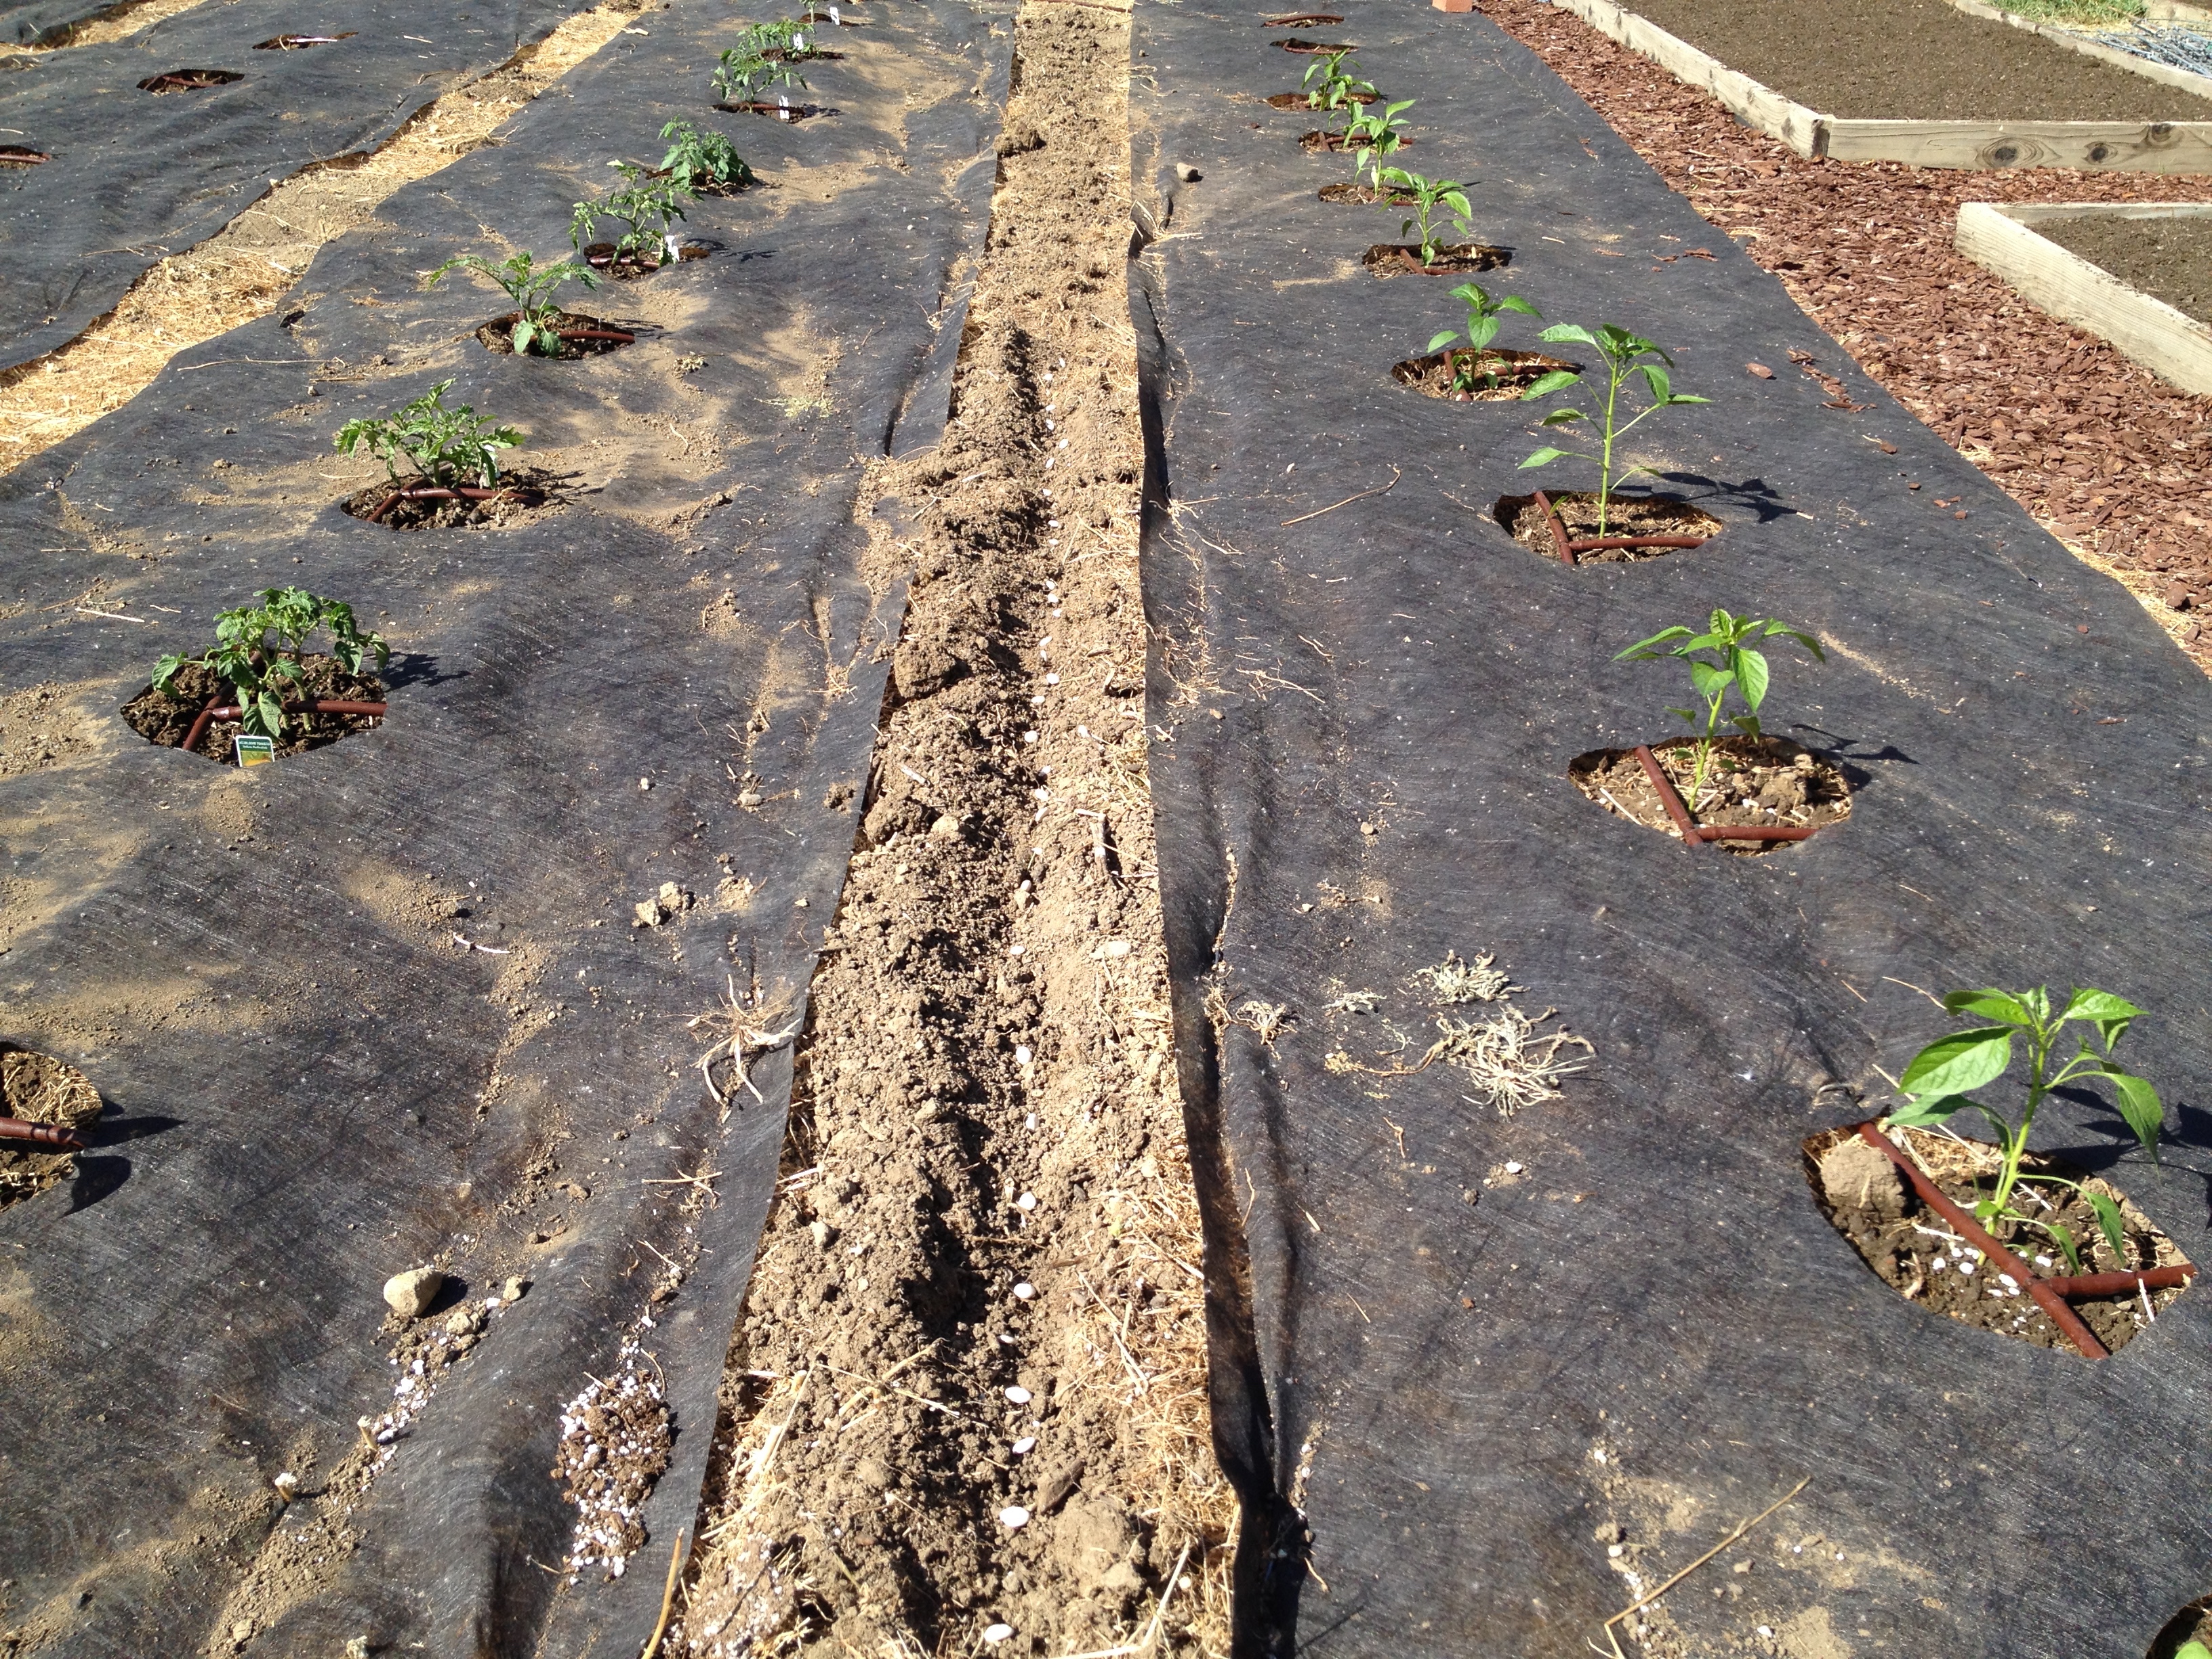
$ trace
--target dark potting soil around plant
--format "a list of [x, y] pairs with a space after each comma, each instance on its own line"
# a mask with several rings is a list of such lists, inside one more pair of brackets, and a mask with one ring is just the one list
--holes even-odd
[[1462, 244], [1440, 246], [1434, 261], [1424, 265], [1418, 245], [1375, 245], [1368, 248], [1362, 259], [1363, 265], [1375, 276], [1385, 278], [1403, 275], [1444, 276], [1474, 274], [1502, 267], [1509, 263], [1511, 256], [1506, 249], [1480, 244]]
[[[0, 1043], [0, 1115], [32, 1121], [86, 1129], [100, 1116], [103, 1105], [98, 1091], [81, 1072], [48, 1055]], [[64, 1150], [48, 1150], [21, 1142], [0, 1141], [0, 1210], [68, 1179], [76, 1170], [76, 1154]]]
[[1324, 186], [1316, 193], [1319, 200], [1334, 204], [1364, 205], [1411, 205], [1414, 198], [1401, 191], [1383, 192], [1370, 185], [1338, 183]]
[[[1574, 367], [1562, 360], [1532, 352], [1488, 348], [1478, 353], [1466, 349], [1434, 353], [1398, 362], [1391, 371], [1393, 380], [1432, 398], [1462, 402], [1498, 402], [1516, 400], [1543, 374]], [[1461, 378], [1471, 381], [1471, 390], [1455, 384]]]
[[[1718, 520], [1686, 502], [1668, 496], [1613, 495], [1601, 532], [1596, 493], [1593, 491], [1547, 492], [1547, 498], [1571, 541], [1601, 537], [1717, 536], [1723, 527]], [[1547, 559], [1558, 557], [1556, 543], [1530, 495], [1505, 495], [1494, 506], [1493, 516], [1522, 545]], [[1626, 562], [1662, 556], [1682, 549], [1601, 549], [1576, 555], [1578, 563]]]
[[2212, 216], [2197, 217], [2137, 219], [2097, 216], [2042, 222], [2033, 227], [2037, 232], [2122, 281], [2204, 323], [2212, 324]]
[[[1732, 735], [1715, 739], [1717, 755], [1700, 793], [1692, 797], [1697, 746], [1685, 738], [1650, 744], [1657, 761], [1698, 824], [1819, 828], [1840, 823], [1850, 813], [1850, 785], [1837, 764], [1785, 738]], [[1579, 756], [1571, 763], [1569, 777], [1581, 792], [1607, 811], [1671, 836], [1677, 834], [1672, 818], [1632, 749], [1607, 749]], [[1759, 856], [1797, 845], [1796, 842], [1723, 839], [1708, 845], [1739, 856]]]
[[1815, 0], [1636, 0], [1631, 9], [1729, 67], [1820, 112], [1846, 118], [2212, 121], [2212, 100], [2085, 56], [2006, 24], [1972, 17], [1939, 0], [1854, 0], [1844, 6]]
[[[541, 512], [561, 510], [547, 500], [561, 482], [556, 475], [527, 468], [504, 473], [496, 487], [503, 493], [487, 498], [444, 496], [406, 497], [374, 520], [377, 526], [398, 530], [510, 528], [529, 521]], [[341, 504], [349, 516], [368, 521], [394, 493], [428, 487], [428, 479], [417, 475], [398, 483], [386, 479], [355, 493]]]
[[[1805, 1143], [1805, 1170], [1822, 1212], [1883, 1281], [1931, 1311], [2038, 1346], [2075, 1352], [2074, 1346], [2021, 1287], [2007, 1285], [2000, 1270], [1927, 1206], [1894, 1164], [1850, 1128], [1816, 1134]], [[2124, 1260], [2115, 1255], [2087, 1202], [2069, 1188], [2027, 1182], [2011, 1206], [2065, 1229], [2075, 1241], [2083, 1273], [2126, 1271], [2172, 1265], [2184, 1260], [2179, 1249], [2115, 1187], [2070, 1164], [2031, 1154], [2022, 1167], [2078, 1182], [2117, 1201], [2124, 1216]], [[1925, 1130], [1892, 1128], [1890, 1137], [1908, 1148], [1944, 1194], [1967, 1209], [1990, 1195], [2002, 1155], [1993, 1145]], [[2075, 1301], [2075, 1310], [2107, 1349], [2116, 1352], [2186, 1291], [2171, 1287], [2140, 1294]], [[1987, 1231], [2044, 1277], [2063, 1276], [2075, 1271], [2049, 1233], [2016, 1221], [2001, 1218]]]
[[[219, 693], [229, 705], [236, 692], [204, 667], [188, 664], [173, 678], [169, 693], [155, 690], [150, 684], [131, 699], [120, 711], [126, 723], [151, 743], [181, 748], [200, 712]], [[380, 678], [346, 672], [329, 656], [313, 653], [302, 659], [304, 688], [297, 701], [385, 702], [387, 690]], [[373, 729], [379, 717], [357, 714], [288, 713], [286, 734], [275, 744], [279, 758], [328, 744], [354, 732]], [[236, 764], [234, 738], [243, 728], [236, 719], [210, 721], [194, 751], [223, 763]]]
[[[580, 331], [592, 335], [611, 331], [628, 335], [632, 332], [612, 322], [590, 315], [563, 311], [557, 313], [556, 327], [563, 335], [561, 359], [567, 360], [615, 350], [635, 342], [633, 338], [566, 337], [569, 331]], [[474, 331], [477, 338], [488, 349], [503, 355], [513, 355], [512, 328], [520, 313], [508, 313], [487, 322]], [[544, 356], [533, 349], [532, 356]]]
[[[1265, 100], [1270, 107], [1279, 110], [1313, 110], [1316, 106], [1311, 104], [1306, 93], [1301, 92], [1286, 92], [1268, 96]], [[1351, 102], [1364, 106], [1376, 101], [1376, 94], [1355, 93], [1348, 95]]]

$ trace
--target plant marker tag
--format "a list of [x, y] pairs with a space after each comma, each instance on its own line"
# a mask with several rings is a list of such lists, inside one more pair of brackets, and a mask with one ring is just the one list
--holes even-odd
[[665, 234], [663, 240], [665, 252], [665, 258], [666, 263], [676, 263], [681, 260], [681, 250], [676, 238], [672, 234]]
[[806, 49], [805, 37], [803, 33], [795, 33], [793, 39], [793, 48], [795, 52], [803, 54]]
[[778, 108], [779, 118], [787, 121], [790, 120], [790, 111], [787, 94], [778, 93]]
[[250, 735], [240, 733], [234, 738], [236, 758], [240, 768], [252, 768], [272, 763], [275, 757], [273, 738], [264, 735]]
[[833, 26], [842, 26], [842, 20], [839, 14], [839, 9], [834, 5], [829, 9], [829, 15]]

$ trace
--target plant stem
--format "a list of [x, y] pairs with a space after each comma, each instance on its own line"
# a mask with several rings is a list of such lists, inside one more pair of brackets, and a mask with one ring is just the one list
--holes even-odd
[[1615, 414], [1618, 393], [1626, 369], [1612, 353], [1607, 352], [1609, 380], [1604, 424], [1597, 535], [1601, 539], [1607, 535], [1612, 465], [1615, 437]]

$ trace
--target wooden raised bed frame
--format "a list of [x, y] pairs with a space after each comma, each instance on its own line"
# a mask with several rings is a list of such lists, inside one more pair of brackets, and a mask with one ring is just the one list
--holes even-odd
[[[1657, 62], [1680, 80], [1710, 91], [1741, 119], [1808, 159], [1900, 161], [1924, 167], [1977, 170], [2042, 166], [2175, 173], [2212, 173], [2212, 99], [2204, 122], [2153, 123], [2052, 121], [1906, 120], [1838, 118], [1813, 111], [1734, 70], [1613, 0], [1552, 0], [1618, 42]], [[1976, 0], [1949, 0], [1960, 10], [2030, 28], [2059, 46], [2120, 64], [2150, 78], [2196, 92], [2208, 89], [2207, 78], [2155, 64], [2018, 19]]]
[[2133, 287], [2034, 230], [2037, 223], [2081, 218], [2212, 218], [2212, 204], [2005, 204], [1967, 203], [1959, 211], [1954, 241], [1960, 252], [1996, 273], [2039, 309], [2106, 339], [2130, 358], [2189, 393], [2212, 397], [2212, 326]]

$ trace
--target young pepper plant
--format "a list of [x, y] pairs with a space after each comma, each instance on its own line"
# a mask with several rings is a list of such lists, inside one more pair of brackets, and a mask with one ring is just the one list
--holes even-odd
[[1358, 78], [1343, 66], [1352, 55], [1352, 48], [1343, 48], [1316, 60], [1308, 68], [1300, 83], [1310, 108], [1323, 112], [1325, 133], [1331, 118], [1341, 112], [1348, 121], [1358, 111], [1364, 98], [1371, 99], [1376, 92], [1372, 83]]
[[218, 612], [216, 647], [198, 657], [167, 654], [158, 659], [153, 676], [154, 689], [173, 699], [173, 679], [185, 665], [201, 666], [238, 693], [241, 726], [246, 733], [281, 738], [286, 732], [283, 692], [303, 686], [305, 644], [319, 627], [331, 634], [330, 655], [349, 673], [358, 673], [372, 655], [380, 667], [390, 660], [390, 647], [378, 634], [360, 630], [349, 605], [294, 587], [263, 589], [258, 604]]
[[363, 448], [384, 461], [392, 482], [399, 483], [398, 462], [404, 459], [431, 485], [452, 488], [472, 480], [487, 488], [497, 484], [500, 452], [522, 446], [521, 433], [477, 416], [471, 405], [445, 406], [443, 397], [454, 383], [450, 378], [389, 416], [356, 418], [344, 425], [333, 440], [336, 450], [350, 455]]
[[1464, 231], [1473, 230], [1472, 211], [1461, 183], [1443, 179], [1434, 180], [1395, 167], [1376, 170], [1376, 186], [1391, 196], [1401, 192], [1410, 197], [1415, 216], [1402, 222], [1400, 234], [1405, 235], [1419, 228], [1421, 262], [1425, 266], [1433, 264], [1440, 248], [1440, 240], [1431, 225], [1440, 209], [1448, 212]]
[[726, 136], [714, 131], [702, 131], [687, 120], [678, 119], [667, 123], [659, 137], [670, 145], [661, 161], [659, 169], [684, 191], [696, 193], [702, 182], [713, 186], [738, 186], [753, 183], [755, 175]]
[[1362, 177], [1371, 175], [1378, 190], [1382, 188], [1382, 163], [1404, 144], [1403, 124], [1399, 118], [1402, 112], [1413, 106], [1413, 100], [1385, 104], [1380, 111], [1370, 108], [1362, 110], [1350, 118], [1342, 139], [1342, 148], [1354, 156], [1353, 180], [1356, 185]]
[[1467, 353], [1460, 356], [1461, 330], [1447, 329], [1435, 335], [1425, 348], [1430, 354], [1449, 348], [1454, 351], [1452, 391], [1472, 393], [1479, 382], [1494, 389], [1498, 379], [1493, 371], [1479, 368], [1481, 355], [1500, 331], [1502, 314], [1510, 312], [1541, 320], [1540, 313], [1523, 299], [1510, 295], [1495, 299], [1479, 284], [1470, 281], [1450, 290], [1450, 296], [1462, 301], [1468, 310], [1466, 327]]
[[[1985, 1226], [2002, 1217], [2049, 1233], [2076, 1272], [2081, 1271], [2078, 1247], [2063, 1224], [2022, 1214], [2010, 1200], [2025, 1182], [2072, 1188], [2091, 1206], [2108, 1243], [2124, 1267], [2123, 1217], [2113, 1199], [2056, 1176], [2021, 1170], [2035, 1115], [2049, 1094], [2067, 1085], [2100, 1079], [2111, 1086], [2120, 1115], [2155, 1162], [2163, 1107], [2154, 1085], [2112, 1061], [2112, 1053], [2142, 1010], [2117, 995], [2097, 989], [2075, 988], [2055, 1015], [2047, 988], [2014, 993], [1994, 988], [1952, 992], [1942, 1000], [1946, 1011], [1984, 1022], [1925, 1046], [1908, 1066], [1899, 1083], [1910, 1104], [1887, 1116], [1891, 1125], [1936, 1127], [1969, 1105], [1981, 1114], [1996, 1136], [2002, 1159], [1994, 1189], [1973, 1206], [1976, 1216]], [[2002, 1079], [2012, 1065], [2015, 1036], [2025, 1042], [2028, 1062], [2027, 1095], [2016, 1124], [1972, 1093]], [[2101, 1054], [2094, 1051], [2089, 1036], [2078, 1035], [2076, 1054], [2054, 1070], [2052, 1063], [2069, 1022], [2079, 1022], [2094, 1030]]]
[[601, 278], [586, 264], [566, 258], [540, 267], [530, 252], [522, 251], [499, 263], [472, 253], [457, 256], [426, 275], [422, 285], [431, 288], [457, 267], [500, 287], [517, 309], [517, 315], [509, 337], [514, 352], [559, 357], [563, 346], [558, 330], [560, 308], [551, 296], [561, 283], [580, 281], [587, 289], [597, 288]]
[[655, 178], [646, 169], [624, 160], [609, 163], [621, 173], [623, 182], [597, 203], [576, 203], [571, 225], [572, 245], [580, 253], [594, 234], [600, 218], [611, 219], [623, 228], [614, 244], [616, 263], [627, 257], [642, 261], [648, 249], [655, 266], [675, 257], [669, 226], [686, 216], [682, 200], [692, 195], [688, 182], [679, 184], [673, 175]]
[[1795, 641], [1823, 663], [1826, 658], [1817, 639], [1777, 620], [1736, 617], [1723, 609], [1715, 609], [1703, 634], [1677, 624], [1621, 651], [1613, 660], [1685, 660], [1703, 713], [1691, 707], [1668, 709], [1691, 726], [1696, 742], [1691, 805], [1695, 811], [1703, 794], [1729, 691], [1735, 691], [1744, 712], [1726, 716], [1726, 722], [1749, 737], [1761, 736], [1759, 712], [1770, 684], [1771, 670], [1765, 656], [1753, 642], [1778, 635]]
[[[1561, 324], [1547, 328], [1539, 337], [1548, 343], [1582, 343], [1598, 351], [1608, 377], [1601, 416], [1593, 417], [1575, 408], [1561, 408], [1543, 417], [1542, 425], [1559, 428], [1595, 418], [1601, 428], [1601, 448], [1598, 454], [1548, 446], [1538, 448], [1519, 465], [1524, 469], [1542, 465], [1565, 456], [1596, 462], [1600, 468], [1598, 536], [1605, 536], [1616, 466], [1616, 444], [1628, 431], [1663, 408], [1708, 403], [1710, 399], [1673, 392], [1668, 372], [1673, 359], [1654, 343], [1611, 324], [1601, 325], [1595, 334], [1578, 325]], [[1580, 380], [1580, 370], [1561, 369], [1540, 377], [1523, 395], [1523, 400], [1535, 400]], [[1621, 390], [1632, 374], [1643, 378], [1652, 402], [1640, 412], [1623, 421]], [[1620, 478], [1656, 470], [1639, 463], [1620, 471]], [[1658, 364], [1638, 362], [1645, 356], [1659, 358]]]

